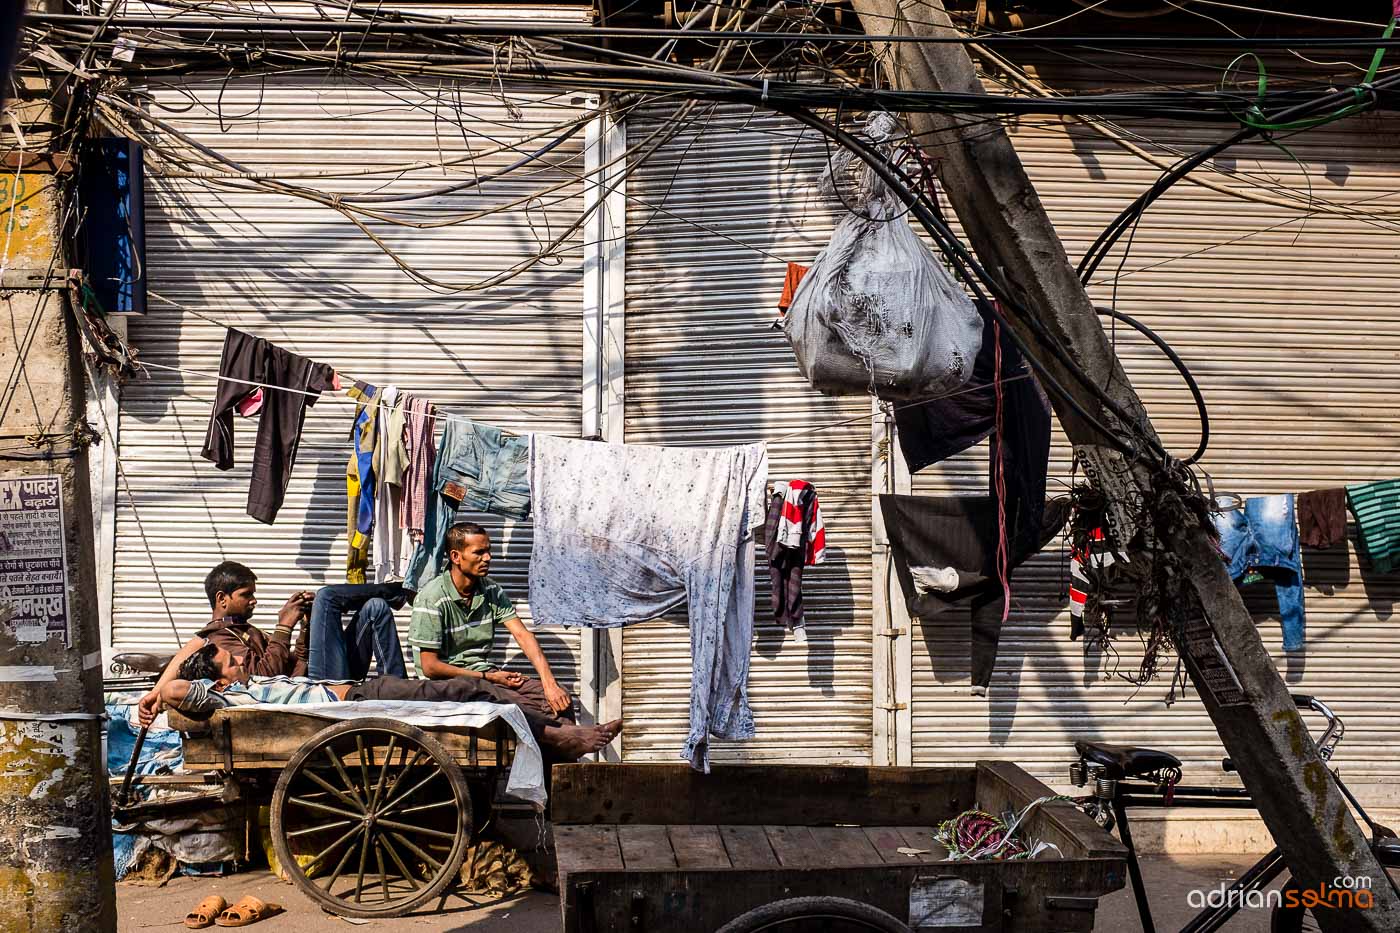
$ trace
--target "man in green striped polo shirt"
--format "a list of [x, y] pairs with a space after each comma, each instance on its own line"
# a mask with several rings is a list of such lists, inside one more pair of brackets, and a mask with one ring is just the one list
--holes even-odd
[[[418, 674], [429, 679], [476, 677], [519, 694], [517, 705], [545, 716], [572, 721], [574, 717], [571, 695], [558, 684], [535, 637], [520, 620], [514, 606], [502, 588], [488, 577], [492, 556], [489, 536], [483, 527], [473, 522], [457, 522], [447, 530], [445, 544], [450, 566], [421, 589], [414, 600], [409, 637]], [[497, 624], [505, 626], [536, 671], [538, 679], [498, 668], [490, 659]]]

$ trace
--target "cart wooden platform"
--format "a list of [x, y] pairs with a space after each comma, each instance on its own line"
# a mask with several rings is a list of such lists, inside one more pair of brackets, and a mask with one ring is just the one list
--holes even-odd
[[926, 769], [794, 766], [718, 766], [705, 776], [682, 764], [567, 765], [554, 768], [552, 808], [565, 933], [653, 931], [711, 933], [747, 911], [778, 900], [804, 896], [840, 896], [873, 905], [917, 930], [1035, 933], [1091, 930], [1098, 897], [1124, 886], [1126, 849], [1067, 801], [1050, 802], [1033, 810], [1025, 822], [1027, 836], [1056, 845], [1063, 857], [1004, 861], [950, 861], [932, 838], [935, 825], [974, 806], [995, 813], [1018, 811], [1052, 791], [1012, 763], [980, 761], [975, 767]]
[[338, 915], [369, 918], [401, 916], [441, 895], [456, 879], [469, 844], [493, 807], [514, 754], [514, 732], [500, 719], [481, 729], [453, 727], [419, 728], [384, 717], [334, 721], [286, 708], [274, 710], [233, 707], [217, 711], [205, 722], [170, 713], [171, 726], [182, 733], [186, 774], [143, 779], [141, 784], [171, 788], [184, 784], [189, 794], [114, 807], [114, 818], [127, 822], [222, 804], [270, 804], [272, 842], [280, 863], [300, 890], [323, 908]]

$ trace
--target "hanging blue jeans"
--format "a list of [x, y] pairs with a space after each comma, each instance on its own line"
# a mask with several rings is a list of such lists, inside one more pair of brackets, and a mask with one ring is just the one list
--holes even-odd
[[[406, 672], [402, 649], [395, 622], [394, 609], [403, 605], [408, 597], [401, 584], [342, 584], [322, 587], [315, 595], [310, 618], [310, 644], [308, 662], [308, 677], [319, 680], [362, 680], [368, 672], [372, 657], [377, 659], [379, 676], [406, 677]], [[353, 613], [348, 623], [344, 623], [345, 615]]]
[[424, 536], [412, 554], [404, 584], [415, 591], [421, 589], [445, 568], [444, 536], [460, 511], [488, 512], [519, 520], [527, 518], [530, 512], [529, 465], [529, 440], [528, 436], [508, 434], [495, 426], [453, 419], [446, 422], [437, 452], [430, 492], [425, 507]]
[[[1297, 651], [1303, 649], [1305, 626], [1304, 599], [1301, 577], [1301, 554], [1293, 494], [1248, 498], [1243, 509], [1233, 509], [1216, 513], [1214, 519], [1230, 575], [1238, 583], [1249, 571], [1258, 570], [1274, 582], [1280, 610], [1284, 651]], [[1231, 500], [1222, 496], [1219, 504], [1226, 505]]]

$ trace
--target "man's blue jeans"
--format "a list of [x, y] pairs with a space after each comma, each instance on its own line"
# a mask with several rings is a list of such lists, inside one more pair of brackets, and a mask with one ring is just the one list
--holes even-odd
[[1285, 652], [1303, 650], [1305, 637], [1305, 615], [1300, 542], [1295, 516], [1295, 502], [1292, 494], [1248, 498], [1243, 509], [1229, 509], [1214, 514], [1213, 519], [1220, 536], [1220, 546], [1231, 576], [1238, 584], [1249, 570], [1261, 569], [1275, 583]]
[[[377, 660], [379, 676], [406, 677], [402, 648], [395, 623], [394, 609], [403, 606], [408, 595], [400, 584], [341, 584], [322, 587], [316, 594], [311, 611], [308, 676], [314, 679], [331, 680], [363, 680], [368, 672], [372, 656]], [[351, 615], [347, 625], [344, 618]]]

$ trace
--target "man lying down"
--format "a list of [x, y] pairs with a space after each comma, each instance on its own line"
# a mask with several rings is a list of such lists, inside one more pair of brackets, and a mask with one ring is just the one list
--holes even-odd
[[[483, 679], [459, 677], [443, 680], [406, 679], [394, 676], [381, 676], [363, 681], [321, 681], [303, 677], [281, 676], [252, 676], [230, 652], [211, 642], [188, 656], [179, 667], [178, 677], [160, 687], [162, 703], [192, 717], [202, 718], [223, 707], [264, 703], [292, 705], [344, 701], [511, 702], [497, 693], [510, 693]], [[596, 726], [579, 726], [520, 706], [537, 742], [554, 760], [573, 761], [606, 747], [622, 730], [622, 719]]]

